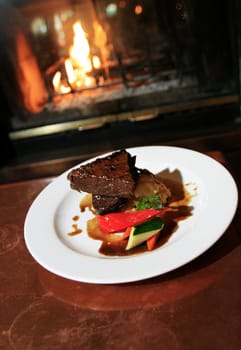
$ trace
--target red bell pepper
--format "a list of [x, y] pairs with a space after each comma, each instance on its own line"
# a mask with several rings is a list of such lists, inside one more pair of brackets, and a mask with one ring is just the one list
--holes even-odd
[[125, 212], [111, 213], [105, 215], [99, 216], [98, 217], [99, 226], [101, 230], [108, 233], [119, 232], [123, 231], [128, 227], [134, 226], [139, 224], [152, 218], [160, 215], [164, 213], [167, 209], [168, 208], [157, 209], [153, 209], [149, 208], [151, 209], [146, 209], [134, 211]]
[[122, 236], [122, 239], [126, 239], [129, 238], [132, 227], [127, 227], [124, 232]]

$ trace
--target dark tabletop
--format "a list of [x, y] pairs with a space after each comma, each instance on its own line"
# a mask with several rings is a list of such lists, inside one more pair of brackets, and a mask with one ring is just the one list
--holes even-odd
[[[176, 270], [158, 277], [138, 282], [116, 285], [99, 285], [75, 282], [56, 276], [38, 265], [29, 254], [25, 245], [23, 233], [24, 220], [31, 203], [52, 178], [46, 178], [0, 185], [0, 331], [0, 349], [28, 350], [85, 349], [109, 349], [128, 350], [157, 349], [180, 350], [216, 350], [241, 349], [241, 251], [240, 247], [241, 221], [239, 208], [233, 221], [220, 240], [207, 251], [195, 260]], [[220, 161], [232, 171], [237, 165], [238, 159], [228, 164], [220, 152], [211, 152], [210, 155]]]

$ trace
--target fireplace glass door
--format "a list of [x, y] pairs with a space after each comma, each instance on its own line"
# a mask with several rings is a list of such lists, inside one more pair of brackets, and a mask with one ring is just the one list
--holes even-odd
[[41, 127], [48, 126], [50, 132], [74, 128], [94, 128], [109, 123], [116, 123], [126, 120], [132, 121], [153, 118], [162, 113], [171, 113], [182, 110], [234, 102], [237, 98], [238, 77], [237, 73], [236, 44], [234, 37], [235, 25], [233, 13], [232, 1], [152, 0], [18, 0], [0, 3], [0, 58], [1, 78], [0, 85], [11, 111], [10, 122], [13, 135], [26, 131], [36, 132]]

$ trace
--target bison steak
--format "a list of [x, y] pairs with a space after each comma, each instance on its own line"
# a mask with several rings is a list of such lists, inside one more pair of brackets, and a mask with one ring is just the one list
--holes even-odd
[[67, 176], [70, 183], [71, 188], [81, 192], [81, 191], [93, 194], [93, 206], [98, 213], [102, 213], [115, 210], [118, 206], [128, 199], [133, 195], [135, 184], [135, 179], [138, 173], [135, 163], [136, 157], [131, 155], [125, 150], [121, 150], [111, 154], [111, 155], [101, 158], [101, 157], [92, 162], [88, 163], [70, 171]]

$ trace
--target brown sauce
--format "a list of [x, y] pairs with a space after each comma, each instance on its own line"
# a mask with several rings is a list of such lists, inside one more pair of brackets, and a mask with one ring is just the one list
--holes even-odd
[[[192, 197], [186, 189], [182, 182], [167, 178], [168, 179], [162, 179], [165, 184], [171, 191], [172, 195], [168, 203], [169, 210], [162, 216], [165, 224], [154, 249], [157, 249], [166, 243], [178, 228], [178, 223], [192, 215], [193, 208], [189, 205]], [[97, 216], [87, 222], [87, 232], [89, 237], [93, 239], [103, 241], [98, 251], [102, 254], [108, 256], [125, 256], [137, 254], [147, 251], [146, 245], [145, 243], [128, 251], [125, 250], [127, 240], [123, 240], [119, 234], [107, 234], [101, 231], [98, 225]], [[87, 208], [91, 210], [92, 197], [88, 195], [80, 202], [80, 209], [82, 213]], [[78, 228], [68, 235], [74, 235], [78, 233]]]
[[[84, 231], [80, 228], [79, 228], [77, 224], [72, 224], [73, 231], [69, 232], [68, 235], [70, 236], [74, 236], [79, 234], [83, 232]], [[77, 220], [76, 218], [73, 220]]]

